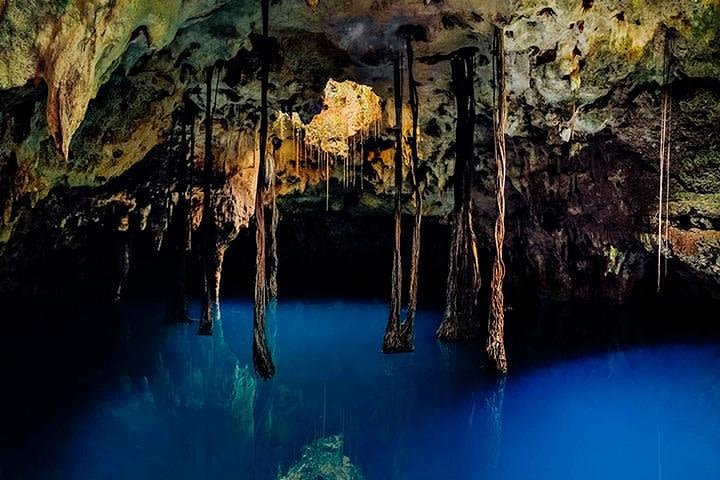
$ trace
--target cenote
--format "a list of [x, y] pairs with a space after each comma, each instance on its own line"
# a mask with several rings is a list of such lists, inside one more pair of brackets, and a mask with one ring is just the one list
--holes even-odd
[[360, 0], [0, 0], [0, 480], [248, 479], [252, 480], [553, 479], [720, 479], [720, 116], [720, 7], [717, 1]]

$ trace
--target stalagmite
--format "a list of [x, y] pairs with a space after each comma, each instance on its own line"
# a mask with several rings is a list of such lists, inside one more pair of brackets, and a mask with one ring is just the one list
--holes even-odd
[[421, 240], [421, 231], [423, 200], [420, 185], [421, 180], [419, 166], [418, 143], [419, 101], [416, 82], [414, 78], [413, 65], [414, 58], [412, 42], [416, 40], [426, 40], [425, 29], [409, 26], [403, 30], [399, 32], [405, 39], [407, 62], [409, 102], [412, 116], [411, 166], [411, 174], [415, 207], [415, 211], [409, 280], [408, 306], [406, 316], [401, 328], [401, 335], [405, 347], [410, 350], [414, 349], [414, 323], [417, 307], [417, 296], [419, 281], [419, 263]]
[[495, 249], [495, 258], [493, 266], [493, 276], [491, 284], [491, 301], [486, 349], [491, 366], [499, 373], [506, 373], [508, 368], [504, 344], [504, 291], [505, 265], [503, 257], [503, 251], [505, 232], [505, 189], [507, 169], [505, 137], [505, 128], [507, 117], [505, 82], [504, 47], [503, 40], [504, 34], [501, 28], [495, 28], [494, 81], [495, 92], [494, 113], [494, 149], [497, 168], [497, 180], [496, 189], [498, 213], [494, 231]]
[[400, 333], [400, 325], [402, 282], [401, 233], [401, 210], [403, 143], [402, 120], [402, 104], [403, 100], [402, 83], [402, 55], [399, 51], [395, 57], [393, 65], [394, 77], [394, 88], [395, 118], [396, 122], [395, 129], [396, 143], [395, 147], [394, 164], [395, 197], [394, 204], [394, 242], [391, 284], [391, 302], [389, 316], [384, 335], [382, 349], [384, 353], [393, 353], [403, 351], [404, 349]]
[[212, 335], [213, 322], [219, 315], [219, 289], [222, 263], [224, 250], [218, 245], [218, 229], [213, 207], [213, 188], [216, 182], [216, 176], [212, 146], [213, 124], [213, 108], [212, 83], [215, 66], [206, 69], [206, 103], [205, 126], [205, 154], [203, 172], [203, 214], [200, 227], [203, 277], [203, 293], [200, 323], [198, 331], [198, 335]]
[[453, 53], [451, 61], [452, 85], [455, 93], [457, 106], [456, 141], [455, 140], [456, 156], [454, 176], [454, 209], [452, 215], [451, 236], [445, 310], [442, 323], [437, 332], [438, 338], [445, 341], [454, 341], [470, 339], [477, 334], [474, 317], [480, 283], [480, 277], [476, 239], [472, 223], [472, 208], [471, 189], [473, 174], [475, 112], [474, 107], [474, 62], [475, 48], [466, 48]]
[[262, 45], [260, 78], [261, 76], [261, 107], [258, 174], [255, 201], [256, 253], [256, 269], [254, 297], [253, 346], [253, 362], [256, 373], [263, 379], [271, 379], [275, 373], [275, 369], [268, 346], [265, 321], [267, 298], [265, 269], [266, 265], [265, 212], [264, 202], [267, 182], [266, 164], [267, 160], [268, 112], [269, 63], [268, 43], [269, 15], [269, 0], [261, 0], [262, 10]]

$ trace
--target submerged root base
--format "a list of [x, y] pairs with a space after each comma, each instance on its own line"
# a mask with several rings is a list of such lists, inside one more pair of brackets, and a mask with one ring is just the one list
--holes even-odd
[[414, 351], [414, 347], [412, 342], [408, 342], [406, 337], [397, 332], [390, 332], [385, 334], [383, 339], [382, 352], [386, 354], [399, 353], [406, 353]]
[[491, 367], [496, 373], [505, 374], [508, 372], [508, 366], [504, 344], [500, 342], [489, 340], [486, 348], [488, 356], [489, 363]]
[[436, 337], [441, 341], [449, 343], [467, 342], [475, 340], [479, 337], [479, 332], [475, 329], [460, 326], [457, 321], [449, 320], [444, 320], [436, 332]]

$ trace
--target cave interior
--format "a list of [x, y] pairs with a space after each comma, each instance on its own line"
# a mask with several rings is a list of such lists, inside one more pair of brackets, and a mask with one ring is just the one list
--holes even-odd
[[0, 0], [0, 309], [5, 319], [0, 345], [3, 378], [0, 479], [241, 478], [303, 480], [382, 478], [719, 478], [720, 433], [720, 136], [720, 1], [464, 0]]

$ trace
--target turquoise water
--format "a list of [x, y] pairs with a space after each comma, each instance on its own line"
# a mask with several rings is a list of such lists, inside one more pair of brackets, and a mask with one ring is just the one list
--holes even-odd
[[118, 341], [110, 353], [114, 369], [48, 433], [44, 431], [32, 468], [21, 478], [76, 479], [269, 479], [298, 465], [304, 447], [324, 438], [338, 448], [331, 460], [343, 457], [367, 479], [621, 479], [717, 479], [720, 471], [720, 345], [678, 344], [626, 349], [616, 348], [514, 371], [503, 382], [485, 374], [477, 348], [440, 345], [433, 337], [441, 312], [420, 310], [414, 354], [387, 356], [379, 352], [388, 306], [377, 301], [281, 301], [268, 330], [279, 374], [270, 382], [257, 381], [250, 365], [252, 308], [247, 301], [225, 301], [222, 326], [212, 338], [195, 336], [196, 325], [162, 326], [162, 307], [145, 305], [126, 308]]

